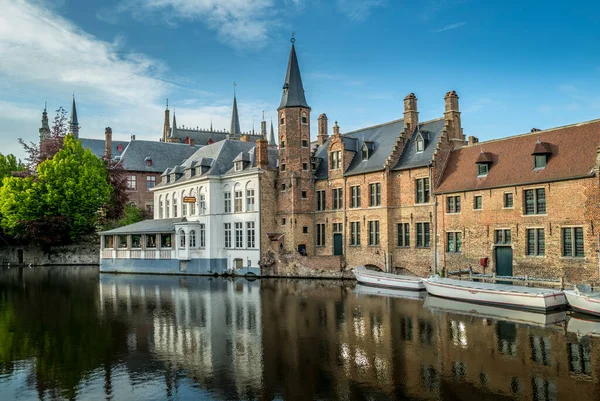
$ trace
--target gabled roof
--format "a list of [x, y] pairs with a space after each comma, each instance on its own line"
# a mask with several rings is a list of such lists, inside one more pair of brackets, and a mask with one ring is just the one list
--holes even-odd
[[[400, 119], [379, 125], [369, 127], [341, 135], [347, 150], [358, 152], [366, 142], [369, 149], [369, 158], [365, 160], [355, 154], [351, 163], [344, 175], [348, 176], [383, 170], [386, 162], [400, 134], [404, 129], [404, 120]], [[424, 152], [416, 153], [416, 133], [409, 139], [399, 160], [392, 170], [399, 170], [427, 166], [432, 158], [437, 141], [444, 127], [444, 118], [424, 122], [419, 124], [419, 130], [429, 136], [429, 142], [426, 146]], [[331, 138], [317, 148], [314, 156], [322, 159], [315, 173], [317, 179], [326, 179], [328, 175], [328, 148]]]
[[[460, 148], [451, 152], [448, 160], [446, 169], [436, 193], [445, 193], [522, 185], [592, 176], [597, 156], [596, 148], [600, 143], [600, 120], [586, 122], [497, 140], [478, 143]], [[534, 169], [534, 158], [531, 154], [539, 138], [550, 145], [552, 153], [544, 169]], [[475, 162], [482, 151], [492, 153], [493, 161], [486, 177], [478, 177]]]
[[[82, 145], [85, 149], [90, 149], [94, 155], [96, 155], [99, 159], [105, 155], [105, 139], [80, 138]], [[113, 159], [121, 157], [129, 143], [128, 141], [122, 141], [112, 140], [112, 148], [111, 155]], [[121, 151], [119, 151], [119, 145], [121, 145]]]
[[[135, 140], [130, 142], [121, 157], [121, 163], [126, 170], [133, 171], [141, 171], [161, 173], [166, 169], [182, 163], [199, 149], [198, 145], [194, 147], [186, 144], [139, 140]], [[148, 156], [152, 161], [151, 166], [148, 166], [146, 159]]]
[[310, 108], [307, 103], [300, 73], [294, 44], [292, 43], [286, 75], [283, 87], [283, 92], [281, 102], [278, 110], [288, 107], [301, 107]]

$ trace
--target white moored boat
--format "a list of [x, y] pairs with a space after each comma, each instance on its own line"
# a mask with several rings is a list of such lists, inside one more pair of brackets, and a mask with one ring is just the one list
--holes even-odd
[[600, 292], [593, 292], [590, 286], [584, 284], [580, 284], [575, 286], [573, 290], [566, 290], [564, 291], [567, 301], [573, 310], [580, 312], [593, 315], [600, 316]]
[[367, 269], [366, 267], [361, 266], [354, 269], [354, 274], [357, 280], [361, 283], [369, 285], [391, 288], [409, 290], [424, 290], [425, 287], [421, 278], [412, 276], [400, 275]]
[[400, 289], [395, 289], [357, 284], [354, 291], [357, 295], [362, 296], [380, 296], [385, 297], [405, 299], [416, 300], [423, 300], [427, 295], [425, 291], [404, 290]]
[[423, 281], [428, 293], [435, 296], [469, 302], [479, 303], [511, 308], [542, 311], [558, 309], [565, 307], [566, 301], [563, 291], [559, 290], [540, 288], [535, 288], [511, 285], [466, 281], [444, 278], [434, 275]]

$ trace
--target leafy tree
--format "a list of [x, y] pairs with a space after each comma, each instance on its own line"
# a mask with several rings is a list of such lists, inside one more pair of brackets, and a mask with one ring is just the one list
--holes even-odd
[[142, 221], [146, 219], [151, 218], [146, 210], [140, 208], [133, 204], [125, 206], [124, 215], [121, 219], [115, 219], [104, 222], [102, 226], [102, 230], [108, 230], [136, 223]]
[[67, 122], [67, 112], [61, 106], [56, 110], [56, 114], [50, 132], [50, 137], [38, 144], [34, 142], [27, 143], [21, 138], [18, 139], [19, 143], [23, 146], [27, 155], [26, 159], [28, 171], [30, 175], [35, 173], [39, 164], [45, 160], [50, 159], [56, 155], [63, 145], [63, 141], [68, 129]]
[[10, 154], [5, 156], [0, 153], [0, 183], [4, 177], [12, 175], [12, 173], [23, 171], [25, 167], [21, 161], [16, 158], [13, 154]]

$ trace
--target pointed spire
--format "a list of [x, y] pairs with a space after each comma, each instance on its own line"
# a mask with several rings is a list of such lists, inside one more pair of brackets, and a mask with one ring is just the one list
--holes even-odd
[[174, 109], [173, 118], [173, 124], [172, 128], [173, 134], [177, 129], [176, 118], [175, 111]]
[[237, 103], [235, 88], [236, 84], [234, 82], [234, 97], [233, 104], [231, 121], [230, 130], [229, 134], [234, 137], [240, 135], [241, 133]]
[[75, 136], [75, 138], [79, 138], [79, 126], [77, 114], [75, 98], [73, 93], [72, 107], [71, 114], [69, 122], [69, 132]]
[[50, 130], [49, 126], [47, 110], [47, 105], [45, 101], [45, 105], [44, 110], [42, 114], [42, 125], [40, 129], [39, 128], [40, 143], [44, 140], [49, 138], [50, 136]]
[[278, 110], [288, 107], [304, 107], [310, 109], [307, 103], [300, 73], [294, 44], [295, 40], [293, 37], [291, 40], [292, 44], [288, 64], [286, 75], [283, 87], [283, 92], [281, 102]]
[[277, 146], [275, 141], [275, 137], [273, 125], [272, 119], [271, 118], [271, 123], [269, 141], [269, 146]]
[[210, 120], [210, 131], [213, 132], [213, 130], [212, 117]]
[[167, 143], [167, 139], [172, 136], [171, 135], [170, 118], [170, 112], [168, 106], [168, 97], [166, 100], [166, 105], [164, 121], [163, 132], [162, 141]]

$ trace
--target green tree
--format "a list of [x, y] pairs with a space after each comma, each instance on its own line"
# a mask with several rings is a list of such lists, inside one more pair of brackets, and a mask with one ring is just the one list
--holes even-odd
[[13, 154], [9, 154], [5, 156], [0, 153], [0, 183], [4, 177], [9, 176], [15, 172], [25, 171], [25, 167], [21, 161], [16, 158]]

